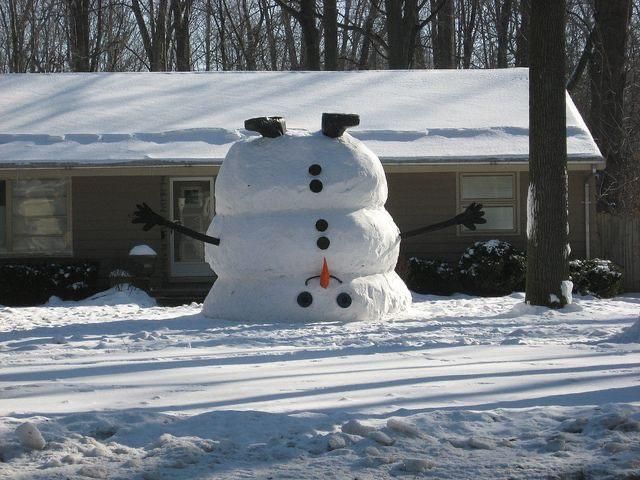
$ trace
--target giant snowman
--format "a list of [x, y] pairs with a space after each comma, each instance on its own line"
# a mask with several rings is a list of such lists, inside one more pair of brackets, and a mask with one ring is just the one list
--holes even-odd
[[219, 245], [206, 245], [206, 259], [218, 277], [203, 306], [203, 313], [210, 317], [238, 320], [261, 319], [272, 321], [364, 320], [403, 310], [412, 302], [410, 292], [394, 270], [399, 255], [400, 233], [391, 216], [384, 208], [388, 193], [385, 175], [379, 158], [361, 142], [344, 132], [345, 123], [356, 123], [357, 116], [324, 115], [322, 133], [288, 133], [281, 118], [251, 119], [244, 125], [263, 134], [262, 138], [239, 141], [232, 146], [223, 163], [216, 181], [216, 214], [207, 234], [220, 239]]
[[162, 218], [144, 204], [138, 207], [133, 223], [145, 223], [146, 230], [158, 224], [206, 241], [205, 258], [218, 277], [204, 302], [203, 312], [207, 317], [241, 321], [265, 321], [272, 322], [376, 320], [407, 308], [411, 302], [410, 292], [394, 270], [398, 259], [401, 238], [459, 224], [475, 229], [474, 223], [483, 223], [479, 206], [473, 205], [454, 219], [402, 234], [384, 207], [388, 194], [387, 183], [380, 159], [361, 142], [344, 131], [360, 122], [357, 115], [323, 114], [322, 131], [315, 133], [289, 133], [281, 117], [263, 117], [247, 120], [244, 128], [261, 133], [261, 137], [239, 141], [230, 148], [216, 179], [215, 198], [216, 214], [205, 236]]

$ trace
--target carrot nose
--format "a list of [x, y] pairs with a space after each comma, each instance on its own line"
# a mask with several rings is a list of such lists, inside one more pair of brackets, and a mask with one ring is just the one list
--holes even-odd
[[320, 277], [320, 286], [325, 289], [329, 287], [330, 281], [330, 275], [326, 259], [325, 257], [323, 260], [323, 265]]

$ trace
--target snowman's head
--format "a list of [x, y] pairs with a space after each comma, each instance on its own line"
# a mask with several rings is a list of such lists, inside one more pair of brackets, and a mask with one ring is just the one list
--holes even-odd
[[259, 132], [263, 137], [244, 140], [233, 145], [226, 156], [216, 182], [216, 210], [218, 215], [252, 213], [298, 211], [308, 209], [340, 209], [355, 210], [360, 208], [383, 206], [387, 198], [387, 185], [383, 169], [378, 157], [362, 143], [345, 132], [346, 128], [360, 123], [357, 115], [323, 114], [322, 131], [317, 133], [297, 132], [287, 132], [284, 120], [280, 117], [262, 117], [248, 120], [244, 125], [247, 129]]

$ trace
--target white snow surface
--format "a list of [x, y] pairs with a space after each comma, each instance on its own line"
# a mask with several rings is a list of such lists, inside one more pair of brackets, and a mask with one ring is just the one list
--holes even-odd
[[[125, 479], [355, 479], [431, 478], [446, 479], [632, 479], [640, 469], [640, 344], [628, 334], [622, 343], [614, 343], [615, 336], [638, 321], [640, 294], [630, 294], [608, 300], [577, 296], [573, 304], [559, 311], [525, 305], [522, 293], [498, 298], [415, 296], [412, 308], [383, 322], [292, 324], [226, 322], [203, 317], [200, 304], [162, 309], [137, 289], [103, 292], [103, 301], [67, 302], [31, 308], [0, 307], [0, 478], [46, 480], [94, 478]], [[47, 443], [41, 451], [23, 447], [15, 430], [26, 422], [35, 425]]]
[[[528, 157], [528, 69], [515, 68], [494, 70], [445, 70], [310, 72], [104, 73], [72, 74], [0, 74], [0, 164], [32, 164], [102, 165], [117, 164], [221, 163], [232, 143], [249, 135], [243, 128], [245, 119], [267, 115], [285, 115], [289, 129], [312, 131], [319, 130], [322, 112], [359, 113], [362, 125], [349, 130], [364, 142], [386, 163], [405, 162], [451, 162], [526, 161]], [[570, 97], [567, 95], [567, 146], [570, 161], [602, 162], [601, 155]]]

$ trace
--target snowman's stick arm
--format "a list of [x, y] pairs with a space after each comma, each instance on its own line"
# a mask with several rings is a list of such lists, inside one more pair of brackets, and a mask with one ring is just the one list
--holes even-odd
[[469, 205], [463, 212], [448, 220], [427, 226], [401, 233], [399, 238], [407, 238], [431, 232], [458, 225], [462, 225], [471, 230], [476, 230], [476, 224], [484, 224], [487, 220], [483, 218], [485, 213], [482, 209], [482, 205], [474, 202]]
[[203, 242], [215, 245], [220, 245], [220, 239], [215, 237], [208, 236], [208, 235], [197, 232], [196, 231], [174, 222], [167, 221], [163, 226], [169, 228], [182, 234]]
[[147, 231], [157, 225], [171, 229], [182, 234], [209, 244], [218, 245], [220, 244], [220, 239], [203, 234], [175, 222], [171, 222], [155, 212], [145, 203], [142, 203], [142, 205], [138, 204], [137, 209], [133, 214], [132, 224], [143, 224], [143, 230]]

